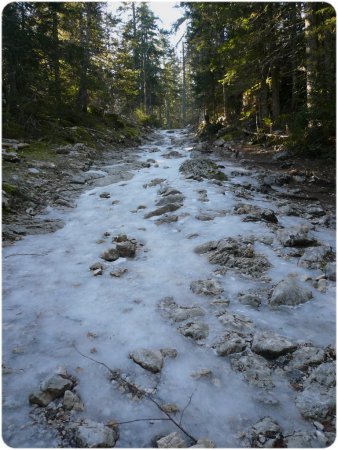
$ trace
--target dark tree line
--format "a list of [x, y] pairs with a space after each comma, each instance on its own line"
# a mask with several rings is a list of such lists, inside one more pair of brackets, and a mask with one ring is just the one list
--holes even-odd
[[108, 3], [98, 2], [12, 2], [5, 7], [3, 13], [3, 103], [4, 121], [16, 120], [30, 127], [34, 118], [45, 115], [76, 117], [80, 115], [96, 114], [103, 115], [111, 113], [130, 116], [136, 120], [163, 125], [178, 126], [180, 118], [180, 68], [176, 54], [170, 46], [167, 32], [161, 29], [155, 16], [146, 3], [124, 2], [115, 15], [111, 14]]
[[188, 24], [187, 41], [189, 58], [192, 68], [194, 92], [200, 108], [211, 117], [216, 118], [222, 116], [227, 123], [236, 123], [259, 130], [280, 130], [288, 133], [292, 132], [297, 142], [308, 137], [328, 145], [333, 143], [335, 132], [335, 9], [327, 3], [307, 2], [267, 2], [263, 3], [243, 2], [207, 3], [187, 2], [183, 3]]
[[157, 19], [146, 2], [123, 2], [114, 16], [105, 2], [12, 2], [3, 9], [3, 107], [4, 125], [14, 120], [30, 128], [40, 116], [69, 117], [94, 114], [101, 116], [112, 114], [125, 116], [139, 122], [168, 127], [176, 127], [198, 121], [205, 113], [214, 121], [221, 118], [226, 123], [262, 132], [278, 131], [291, 135], [295, 145], [307, 145], [309, 141], [323, 145], [333, 145], [335, 134], [335, 10], [327, 3], [305, 2], [183, 2], [184, 15], [178, 23], [187, 22], [187, 33], [175, 49], [170, 45], [168, 32], [161, 28]]

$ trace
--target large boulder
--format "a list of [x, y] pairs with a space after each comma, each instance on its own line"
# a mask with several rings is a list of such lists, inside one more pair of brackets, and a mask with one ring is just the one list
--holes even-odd
[[271, 297], [269, 301], [270, 306], [274, 307], [284, 305], [291, 306], [295, 306], [306, 302], [310, 300], [313, 296], [312, 291], [302, 286], [299, 281], [292, 277], [288, 277], [277, 284], [272, 293]]

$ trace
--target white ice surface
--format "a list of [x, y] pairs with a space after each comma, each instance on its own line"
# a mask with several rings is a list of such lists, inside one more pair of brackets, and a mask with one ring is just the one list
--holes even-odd
[[[207, 297], [194, 295], [190, 289], [191, 281], [211, 277], [215, 267], [208, 263], [206, 255], [197, 255], [193, 250], [197, 245], [207, 241], [241, 234], [274, 235], [264, 223], [241, 222], [241, 216], [229, 214], [204, 223], [195, 219], [198, 213], [230, 210], [239, 202], [227, 188], [231, 181], [220, 187], [209, 181], [199, 182], [185, 179], [178, 170], [184, 159], [166, 159], [161, 156], [170, 148], [182, 152], [188, 159], [191, 145], [181, 130], [170, 134], [164, 131], [157, 134], [161, 145], [147, 144], [141, 148], [140, 160], [155, 159], [159, 166], [133, 171], [134, 176], [131, 180], [89, 190], [80, 195], [75, 210], [64, 212], [50, 210], [47, 216], [63, 218], [65, 227], [52, 234], [29, 236], [3, 251], [3, 363], [14, 372], [3, 377], [3, 436], [7, 444], [14, 447], [53, 447], [57, 442], [50, 431], [30, 424], [28, 395], [61, 364], [79, 378], [78, 391], [86, 407], [81, 416], [104, 422], [161, 417], [160, 411], [146, 400], [136, 402], [129, 399], [110, 384], [102, 367], [80, 356], [73, 348], [73, 343], [83, 352], [104, 362], [113, 369], [120, 369], [145, 386], [151, 386], [159, 378], [146, 372], [127, 357], [129, 352], [140, 347], [154, 348], [173, 347], [178, 351], [177, 359], [166, 359], [156, 395], [165, 403], [176, 403], [182, 410], [193, 392], [192, 400], [184, 415], [182, 424], [192, 435], [213, 439], [218, 447], [239, 447], [236, 434], [267, 414], [273, 416], [285, 430], [306, 429], [310, 426], [301, 417], [294, 403], [295, 393], [285, 380], [277, 377], [272, 394], [280, 400], [279, 406], [265, 406], [255, 399], [260, 391], [244, 382], [241, 375], [231, 370], [228, 359], [217, 357], [210, 346], [225, 331]], [[299, 342], [310, 341], [315, 345], [324, 346], [334, 342], [335, 324], [335, 293], [333, 288], [323, 295], [315, 291], [313, 300], [299, 307], [271, 310], [264, 304], [258, 311], [237, 301], [237, 293], [257, 286], [257, 281], [244, 279], [234, 272], [218, 278], [231, 302], [229, 309], [245, 314], [253, 319], [257, 327], [274, 330]], [[164, 296], [173, 296], [177, 304], [201, 306], [207, 313], [202, 320], [209, 324], [210, 334], [204, 347], [178, 333], [175, 325], [160, 315], [157, 305]], [[124, 233], [144, 244], [134, 260], [125, 259], [106, 264], [110, 267], [125, 267], [129, 270], [121, 279], [111, 278], [108, 268], [102, 276], [94, 277], [89, 270], [90, 265], [100, 260], [100, 254], [113, 245], [109, 236], [103, 244], [96, 243], [108, 231], [113, 236]], [[165, 178], [169, 185], [183, 192], [186, 198], [178, 214], [188, 213], [177, 222], [158, 226], [154, 222], [158, 218], [144, 219], [144, 214], [154, 208], [159, 186], [146, 188], [142, 186], [155, 178]], [[137, 422], [121, 426], [118, 447], [148, 447], [152, 438], [160, 433], [175, 431], [169, 422]], [[287, 261], [278, 257], [271, 247], [261, 244], [256, 249], [268, 257], [272, 265], [269, 275], [275, 283], [292, 272], [301, 275], [318, 273], [298, 267], [295, 261]], [[193, 379], [190, 374], [202, 368], [211, 368], [219, 383]], [[315, 232], [323, 243], [334, 245], [336, 236], [325, 228]], [[276, 210], [276, 205], [257, 194], [254, 204]], [[227, 174], [236, 169], [244, 170], [237, 164], [221, 161]], [[292, 226], [300, 222], [296, 217], [282, 217], [283, 226]], [[197, 190], [207, 189], [209, 202], [199, 202]], [[256, 180], [249, 175], [235, 178], [237, 184], [247, 180], [255, 186]], [[104, 166], [92, 170], [103, 177], [107, 172]], [[111, 193], [111, 199], [99, 198], [102, 191]], [[96, 334], [98, 338], [88, 339], [87, 332]], [[195, 239], [186, 239], [192, 233], [199, 233]], [[91, 347], [97, 348], [97, 354], [90, 354]], [[140, 204], [148, 207], [134, 212]], [[153, 147], [159, 148], [159, 152], [149, 152]]]

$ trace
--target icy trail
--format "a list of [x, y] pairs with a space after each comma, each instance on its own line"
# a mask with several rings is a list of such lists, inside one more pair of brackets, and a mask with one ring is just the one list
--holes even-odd
[[[28, 401], [29, 394], [59, 366], [63, 366], [78, 379], [77, 391], [86, 408], [73, 417], [84, 417], [103, 423], [113, 420], [120, 422], [136, 419], [164, 417], [158, 409], [146, 400], [136, 400], [110, 382], [103, 367], [79, 355], [74, 349], [74, 344], [85, 354], [103, 362], [113, 369], [119, 369], [142, 387], [157, 387], [156, 397], [164, 403], [175, 403], [182, 412], [192, 394], [191, 402], [184, 412], [182, 424], [193, 436], [209, 438], [219, 447], [241, 447], [239, 435], [264, 416], [272, 416], [287, 435], [296, 430], [313, 430], [311, 422], [303, 419], [295, 403], [295, 391], [278, 370], [271, 373], [274, 384], [268, 395], [278, 401], [262, 402], [268, 391], [246, 382], [241, 373], [232, 369], [229, 357], [218, 356], [212, 346], [227, 330], [216, 315], [220, 311], [212, 302], [213, 298], [193, 293], [189, 285], [196, 280], [217, 279], [224, 290], [224, 297], [230, 300], [229, 311], [245, 315], [253, 321], [257, 330], [270, 330], [287, 337], [297, 344], [309, 342], [318, 347], [334, 344], [335, 322], [335, 286], [331, 282], [326, 293], [312, 289], [314, 299], [297, 307], [273, 309], [263, 303], [259, 309], [238, 302], [238, 293], [264, 285], [264, 281], [245, 278], [239, 272], [229, 271], [224, 275], [215, 275], [216, 266], [209, 263], [207, 256], [194, 253], [195, 247], [208, 241], [230, 237], [254, 235], [274, 240], [274, 246], [255, 242], [255, 249], [270, 260], [271, 267], [266, 274], [272, 286], [291, 273], [314, 277], [323, 272], [303, 268], [297, 264], [298, 258], [285, 259], [277, 255], [275, 233], [265, 222], [243, 222], [241, 215], [230, 213], [238, 203], [247, 203], [279, 212], [277, 206], [267, 195], [256, 193], [252, 200], [237, 199], [233, 185], [248, 182], [257, 186], [257, 178], [232, 161], [216, 161], [230, 180], [217, 184], [209, 180], [197, 181], [185, 178], [178, 170], [184, 160], [190, 158], [191, 142], [185, 131], [178, 130], [173, 133], [163, 131], [157, 134], [157, 140], [141, 147], [139, 155], [142, 161], [152, 158], [157, 162], [150, 167], [134, 171], [131, 180], [89, 190], [81, 195], [73, 211], [49, 211], [50, 217], [59, 217], [66, 222], [64, 228], [52, 234], [30, 236], [3, 251], [3, 363], [6, 369], [3, 379], [3, 436], [7, 444], [13, 447], [55, 447], [59, 443], [57, 431], [45, 424], [35, 423], [29, 415], [33, 408]], [[209, 335], [204, 339], [196, 341], [177, 332], [182, 322], [173, 322], [159, 309], [159, 302], [170, 295], [178, 305], [200, 307], [204, 314], [200, 319], [209, 327]], [[145, 421], [121, 425], [117, 447], [149, 447], [153, 438], [178, 430], [168, 421]], [[183, 207], [173, 213], [179, 216], [178, 221], [159, 225], [155, 223], [161, 216], [145, 219], [143, 215], [157, 208], [158, 190], [166, 184], [185, 195]], [[155, 350], [169, 347], [177, 350], [177, 358], [166, 358], [160, 375], [146, 371], [129, 358], [129, 353], [142, 347]], [[112, 245], [112, 238], [120, 234], [133, 238], [139, 243], [136, 258], [120, 258], [113, 262], [102, 261], [99, 256]], [[318, 226], [314, 232], [318, 240], [335, 248], [335, 232]], [[299, 217], [278, 215], [279, 225], [288, 228], [308, 221]], [[99, 260], [107, 266], [102, 276], [94, 276], [88, 267]], [[196, 378], [191, 375], [203, 369], [212, 370], [212, 378]], [[182, 153], [183, 158], [166, 159], [162, 156], [172, 150]], [[218, 213], [214, 220], [200, 221], [196, 215]], [[119, 278], [112, 277], [108, 273], [119, 268], [128, 270]], [[161, 185], [142, 187], [156, 178], [166, 179]], [[206, 190], [208, 202], [201, 200], [201, 190]], [[111, 198], [100, 198], [101, 192], [109, 192]]]

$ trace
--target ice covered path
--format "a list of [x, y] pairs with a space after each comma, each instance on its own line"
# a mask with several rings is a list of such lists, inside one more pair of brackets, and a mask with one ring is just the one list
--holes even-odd
[[[217, 166], [206, 166], [197, 157], [184, 174], [178, 168], [192, 157], [192, 138], [185, 130], [158, 132], [149, 143], [139, 148], [140, 161], [149, 162], [148, 167], [133, 171], [132, 179], [88, 190], [81, 195], [73, 211], [49, 211], [50, 218], [58, 217], [65, 221], [65, 227], [52, 234], [31, 236], [4, 250], [3, 285], [3, 438], [11, 447], [47, 447], [83, 445], [103, 438], [104, 432], [88, 420], [100, 423], [166, 418], [148, 399], [139, 399], [116, 382], [111, 382], [104, 367], [80, 355], [75, 349], [120, 371], [124, 378], [150, 392], [192, 436], [211, 439], [218, 447], [237, 447], [255, 444], [258, 434], [251, 427], [267, 415], [275, 422], [261, 424], [260, 445], [270, 438], [291, 446], [324, 446], [330, 441], [332, 404], [332, 361], [335, 327], [335, 284], [328, 272], [335, 248], [335, 233], [316, 204], [304, 210], [277, 196], [288, 188], [278, 187], [267, 194], [260, 189], [260, 174], [248, 171], [235, 160], [217, 160]], [[158, 438], [179, 430], [171, 421], [148, 420], [120, 424], [116, 447], [151, 447]], [[64, 370], [73, 377], [66, 388], [79, 397], [84, 407], [65, 406], [61, 393], [46, 407], [35, 407], [28, 402], [29, 395], [54, 374]], [[316, 369], [323, 373], [320, 386], [310, 379]], [[103, 253], [117, 246], [121, 252], [111, 251], [111, 262], [101, 259]], [[105, 175], [117, 166], [98, 167], [98, 174]], [[45, 384], [40, 394], [51, 395]], [[152, 350], [147, 354], [137, 354], [138, 349]], [[216, 242], [201, 248], [208, 241]]]

